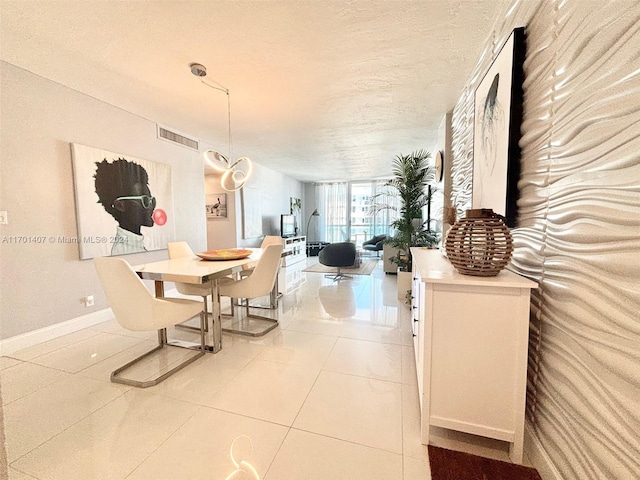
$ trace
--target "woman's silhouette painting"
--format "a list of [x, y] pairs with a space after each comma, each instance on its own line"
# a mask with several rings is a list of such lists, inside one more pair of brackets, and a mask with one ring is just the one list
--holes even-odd
[[111, 255], [119, 255], [146, 251], [144, 244], [144, 237], [141, 232], [141, 226], [154, 227], [153, 212], [157, 201], [151, 194], [148, 183], [148, 175], [143, 166], [123, 158], [119, 158], [110, 163], [106, 159], [96, 163], [95, 184], [95, 191], [102, 206], [118, 223], [116, 234], [112, 244]]
[[78, 240], [81, 258], [92, 258], [96, 256], [122, 255], [166, 248], [167, 243], [174, 240], [173, 203], [170, 166], [121, 154], [93, 148], [77, 144], [72, 144], [76, 197], [76, 207], [78, 226]]

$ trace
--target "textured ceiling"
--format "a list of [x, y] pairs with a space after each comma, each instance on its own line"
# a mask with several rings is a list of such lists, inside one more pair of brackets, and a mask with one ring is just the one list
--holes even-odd
[[380, 177], [390, 174], [390, 162], [398, 154], [434, 146], [442, 116], [453, 108], [493, 24], [503, 14], [509, 0], [339, 1], [89, 1], [1, 1], [0, 5], [1, 59], [198, 139], [227, 154], [228, 150], [227, 103], [224, 93], [209, 88], [190, 73], [189, 64], [195, 61], [207, 66], [208, 78], [230, 89], [233, 157], [248, 156], [258, 163], [303, 181], [342, 180]]

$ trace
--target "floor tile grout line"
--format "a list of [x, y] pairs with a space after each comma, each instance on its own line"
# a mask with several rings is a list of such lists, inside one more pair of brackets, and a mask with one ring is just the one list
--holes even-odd
[[40, 478], [26, 472], [17, 468], [10, 466], [12, 465], [7, 465], [7, 467], [12, 469], [30, 478], [30, 479], [39, 480], [40, 480]]
[[335, 347], [335, 342], [325, 360], [320, 368], [316, 374], [315, 378], [304, 399], [301, 403], [291, 423], [291, 428], [294, 425], [303, 408], [315, 386], [323, 370], [323, 367], [329, 357], [331, 353]]
[[[50, 383], [43, 385], [38, 388], [19, 397], [7, 403], [2, 405], [2, 409], [12, 404], [17, 401], [21, 400], [43, 389], [54, 385], [74, 375], [75, 374], [55, 369], [51, 367], [45, 367], [41, 365], [37, 364], [32, 364], [43, 368], [47, 368], [67, 375], [57, 379]], [[23, 362], [26, 363], [31, 363], [29, 362]]]
[[[120, 395], [118, 395], [108, 402], [95, 410], [92, 411], [58, 432], [33, 448], [10, 462], [10, 465], [12, 465], [19, 460], [42, 446], [46, 443], [58, 437], [63, 433], [70, 429], [87, 418], [105, 407], [110, 404], [114, 402], [121, 397], [131, 390], [131, 387], [125, 388]], [[86, 380], [83, 376], [82, 378]]]
[[[336, 347], [337, 341], [342, 337], [331, 337], [336, 339], [331, 349], [324, 360], [320, 370], [335, 373], [361, 378], [364, 378], [397, 384], [403, 384], [402, 377], [402, 349], [403, 345], [398, 345], [394, 344], [392, 345], [400, 347], [400, 359], [401, 363], [400, 376], [400, 380], [396, 381], [390, 379], [344, 372], [325, 368], [326, 363]], [[251, 360], [256, 360], [279, 364], [280, 365], [293, 365], [303, 367], [308, 366], [308, 362], [292, 363], [289, 361], [282, 361], [264, 358], [258, 358], [264, 351], [264, 350]], [[368, 343], [374, 343], [380, 345], [390, 345], [374, 341], [362, 340]], [[315, 335], [322, 336], [322, 335], [306, 332], [295, 332], [298, 333], [307, 333], [310, 335]], [[265, 349], [270, 346], [273, 344], [269, 344]]]
[[405, 456], [401, 453], [395, 452], [394, 451], [357, 442], [355, 441], [342, 438], [308, 430], [297, 427], [292, 426], [290, 430], [294, 430], [326, 438], [343, 442], [362, 447], [396, 455], [400, 457]]
[[382, 379], [382, 378], [360, 375], [353, 373], [348, 373], [334, 370], [326, 369], [323, 367], [321, 371], [329, 373], [337, 374], [351, 377], [360, 378], [388, 383], [398, 385], [403, 385], [402, 381], [395, 381], [387, 379]]
[[214, 410], [222, 413], [241, 417], [260, 422], [268, 423], [268, 424], [280, 427], [291, 428], [291, 425], [284, 423], [280, 423], [275, 421], [262, 418], [232, 411], [223, 409], [223, 408], [206, 405], [198, 404], [184, 400], [184, 401], [196, 406], [206, 409]]
[[268, 480], [269, 471], [270, 471], [276, 459], [282, 448], [292, 429], [292, 428], [293, 427], [289, 426], [273, 457], [269, 463], [269, 464], [266, 469], [264, 475], [264, 480]]
[[324, 364], [314, 382], [314, 384], [305, 398], [292, 424], [291, 428], [295, 428], [302, 431], [340, 440], [350, 443], [388, 452], [404, 457], [403, 453], [398, 454], [398, 453], [372, 446], [358, 443], [350, 440], [342, 439], [338, 437], [332, 437], [328, 435], [299, 428], [294, 426], [297, 419], [313, 388], [317, 382], [320, 375], [324, 372], [340, 375], [358, 378], [363, 378], [369, 380], [379, 381], [392, 384], [399, 385], [400, 389], [401, 426], [401, 452], [403, 452], [403, 437], [402, 420], [403, 422], [402, 413], [402, 383], [388, 381], [367, 377], [339, 372], [335, 372], [330, 370], [324, 370]]
[[[125, 476], [123, 480], [131, 477], [135, 472], [137, 470], [157, 451], [165, 444], [192, 418], [205, 407], [198, 405], [193, 414], [189, 416], [166, 437], [163, 441], [158, 444], [156, 448], [151, 451], [146, 457]], [[155, 394], [153, 394], [159, 396], [161, 395]]]
[[[130, 349], [138, 346], [147, 341], [146, 339], [140, 339], [140, 341], [132, 345], [124, 350], [114, 353], [113, 354], [106, 357], [99, 362], [81, 369], [75, 372], [71, 372], [69, 373], [77, 374], [95, 366], [112, 358]], [[130, 338], [139, 338], [137, 337], [127, 337]]]
[[44, 342], [39, 343], [35, 345], [21, 349], [12, 353], [14, 354], [39, 346], [43, 345], [45, 343], [54, 341], [60, 338], [68, 336], [78, 332], [85, 331], [89, 331], [94, 332], [94, 335], [72, 342], [59, 348], [55, 348], [50, 351], [33, 357], [27, 360], [21, 359], [17, 357], [9, 357], [17, 360], [26, 361], [31, 361], [42, 356], [47, 355], [76, 344], [85, 341], [98, 335], [102, 333], [98, 331], [92, 330], [91, 326], [67, 334], [56, 337]]
[[[62, 347], [61, 348], [36, 357], [30, 360], [26, 360], [25, 362], [56, 370], [74, 375], [94, 366], [111, 358], [114, 356], [119, 354], [142, 343], [147, 340], [138, 337], [100, 332], [96, 332], [98, 334]], [[116, 336], [128, 338], [138, 338], [140, 341], [123, 350], [114, 353], [106, 357], [99, 362], [80, 369], [81, 370], [73, 371], [64, 370], [51, 366], [35, 362], [36, 359], [59, 352], [65, 349], [70, 348], [78, 344], [103, 334], [106, 335]]]

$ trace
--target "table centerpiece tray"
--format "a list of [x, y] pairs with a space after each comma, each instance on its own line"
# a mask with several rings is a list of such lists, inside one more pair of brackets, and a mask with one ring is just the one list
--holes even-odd
[[197, 256], [204, 260], [211, 261], [238, 260], [245, 258], [251, 255], [253, 252], [252, 250], [244, 249], [221, 249], [217, 250], [212, 250], [196, 253]]

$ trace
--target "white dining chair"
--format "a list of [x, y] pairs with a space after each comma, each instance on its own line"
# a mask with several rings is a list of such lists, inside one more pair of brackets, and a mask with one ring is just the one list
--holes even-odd
[[[259, 248], [263, 249], [270, 245], [277, 244], [284, 245], [282, 237], [278, 236], [265, 236]], [[251, 267], [240, 271], [240, 276], [246, 276], [250, 275], [255, 267]]]
[[269, 245], [275, 244], [284, 245], [284, 243], [282, 237], [278, 236], [265, 236], [261, 244], [261, 248], [265, 248]]
[[[178, 282], [174, 282], [177, 291], [183, 295], [196, 296], [202, 297], [204, 302], [207, 302], [208, 296], [212, 294], [211, 284], [191, 284]], [[195, 254], [186, 241], [178, 241], [176, 242], [171, 242], [167, 243], [169, 259], [184, 258], [196, 258]], [[191, 330], [198, 330], [198, 328], [188, 325], [178, 325], [179, 328], [183, 328]], [[208, 320], [205, 324], [205, 331], [208, 331]], [[213, 316], [210, 312], [208, 315]]]
[[[276, 309], [278, 306], [279, 291], [278, 280], [278, 276], [277, 274], [275, 283], [273, 288], [269, 295], [269, 302], [268, 306], [260, 305], [253, 305], [252, 308], [271, 309]], [[260, 246], [261, 250], [265, 248], [269, 245], [277, 244], [285, 246], [282, 237], [278, 236], [265, 236]], [[239, 272], [239, 276], [243, 277], [251, 275], [255, 267], [251, 267]], [[280, 270], [280, 264], [278, 267], [278, 274]], [[233, 316], [233, 303], [231, 313]]]
[[252, 314], [251, 315], [249, 301], [254, 298], [262, 297], [270, 293], [274, 287], [277, 277], [284, 245], [281, 243], [268, 245], [263, 249], [262, 254], [251, 274], [236, 280], [228, 278], [223, 278], [219, 280], [220, 290], [220, 294], [233, 298], [243, 299], [243, 305], [246, 309], [244, 318], [247, 319], [251, 318], [266, 321], [270, 323], [267, 328], [257, 331], [228, 328], [223, 328], [223, 331], [253, 336], [261, 336], [274, 329], [278, 324], [278, 319], [269, 317]]
[[[205, 354], [205, 339], [203, 305], [200, 301], [174, 298], [155, 298], [127, 262], [123, 259], [110, 257], [99, 257], [94, 259], [94, 264], [108, 302], [117, 320], [123, 328], [134, 331], [158, 330], [158, 346], [129, 362], [111, 373], [111, 382], [145, 388], [156, 385]], [[164, 348], [167, 344], [166, 328], [193, 318], [200, 314], [200, 345], [196, 354], [164, 373], [159, 373], [153, 378], [142, 381], [123, 377], [120, 373], [156, 352]]]

